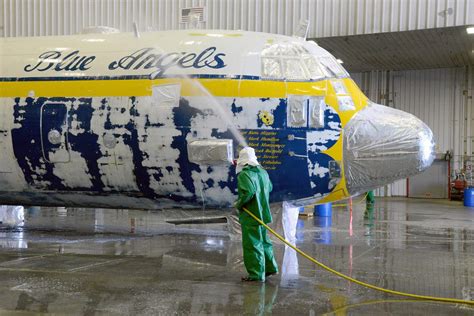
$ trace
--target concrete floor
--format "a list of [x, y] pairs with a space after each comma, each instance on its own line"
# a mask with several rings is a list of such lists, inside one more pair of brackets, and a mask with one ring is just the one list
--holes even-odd
[[[63, 314], [158, 314], [236, 314], [315, 315], [326, 314], [402, 315], [448, 314], [473, 315], [474, 308], [460, 305], [415, 301], [387, 295], [349, 283], [318, 268], [276, 242], [275, 253], [282, 272], [263, 284], [242, 284], [239, 278], [245, 275], [240, 243], [231, 241], [226, 232], [226, 224], [218, 223], [201, 225], [189, 224], [177, 226], [165, 223], [163, 219], [176, 218], [171, 212], [155, 212], [123, 210], [44, 208], [26, 210], [24, 228], [0, 228], [0, 314], [58, 313]], [[297, 246], [332, 267], [355, 278], [390, 289], [428, 295], [474, 299], [474, 209], [465, 208], [457, 202], [411, 199], [378, 199], [373, 212], [364, 219], [364, 203], [354, 206], [352, 221], [349, 211], [343, 208], [334, 209], [332, 219], [315, 217], [298, 220]], [[197, 215], [210, 215], [198, 210]]]

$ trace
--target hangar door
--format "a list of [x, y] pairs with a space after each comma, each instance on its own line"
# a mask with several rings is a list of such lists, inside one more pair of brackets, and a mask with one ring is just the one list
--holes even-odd
[[415, 176], [409, 178], [409, 190], [408, 195], [409, 197], [428, 198], [435, 198], [444, 199], [448, 198], [448, 163], [444, 160], [435, 160], [432, 165], [432, 166], [422, 173]]

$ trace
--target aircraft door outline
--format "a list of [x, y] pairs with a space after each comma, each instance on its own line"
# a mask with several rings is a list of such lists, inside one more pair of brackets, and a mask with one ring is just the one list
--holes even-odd
[[[70, 149], [68, 139], [69, 128], [68, 117], [69, 112], [67, 107], [64, 103], [48, 102], [41, 106], [40, 113], [40, 135], [42, 155], [45, 161], [49, 163], [67, 163], [71, 161]], [[51, 157], [53, 153], [55, 156]]]

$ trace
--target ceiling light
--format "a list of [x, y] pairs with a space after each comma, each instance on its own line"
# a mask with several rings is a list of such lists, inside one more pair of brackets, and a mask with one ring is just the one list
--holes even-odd
[[474, 26], [469, 26], [471, 27], [467, 27], [466, 30], [468, 34], [474, 34]]
[[336, 60], [338, 63], [343, 64], [343, 61], [340, 59], [336, 59]]

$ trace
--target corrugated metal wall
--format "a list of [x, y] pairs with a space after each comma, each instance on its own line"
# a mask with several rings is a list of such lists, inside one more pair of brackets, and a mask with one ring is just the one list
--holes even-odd
[[310, 19], [309, 38], [403, 31], [430, 28], [474, 24], [474, 0], [300, 0], [0, 0], [0, 36], [8, 37], [23, 36], [65, 35], [79, 33], [84, 27], [100, 25], [115, 27], [123, 31], [132, 31], [133, 22], [137, 22], [141, 30], [164, 30], [184, 28], [184, 24], [179, 23], [181, 8], [205, 6], [206, 22], [201, 26], [212, 29], [238, 29], [291, 35], [295, 27], [301, 19]]
[[413, 114], [420, 118], [432, 128], [437, 144], [436, 148], [439, 153], [453, 148], [453, 134], [454, 130], [453, 126], [455, 101], [456, 83], [461, 84], [457, 80], [461, 79], [462, 69], [434, 69], [432, 70], [393, 72], [391, 76], [393, 80], [390, 97], [393, 101], [391, 106]]
[[[473, 82], [474, 72], [472, 68], [448, 68], [441, 69], [402, 71], [389, 72], [383, 71], [352, 74], [352, 76], [364, 92], [372, 101], [383, 104], [414, 114], [430, 126], [435, 136], [436, 144], [436, 151], [442, 153], [449, 150], [454, 152], [453, 169], [461, 168], [464, 154], [473, 155], [474, 143], [474, 111], [470, 110], [472, 106]], [[401, 180], [386, 188], [378, 191], [378, 195], [385, 195], [406, 196], [406, 180]], [[472, 145], [468, 149], [468, 144]]]

